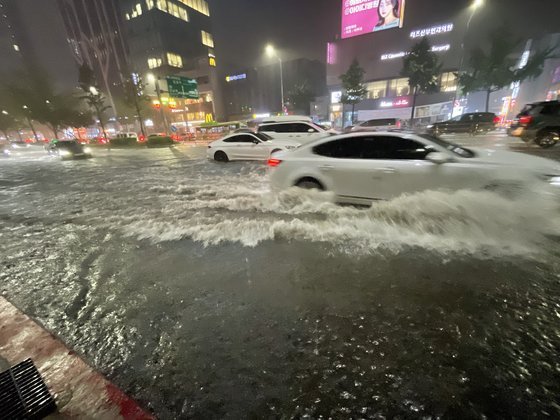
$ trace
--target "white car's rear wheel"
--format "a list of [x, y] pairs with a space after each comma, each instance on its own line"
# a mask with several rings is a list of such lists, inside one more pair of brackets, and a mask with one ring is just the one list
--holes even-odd
[[304, 178], [302, 179], [295, 184], [299, 188], [311, 190], [315, 189], [320, 191], [324, 191], [325, 190], [323, 186], [316, 180], [312, 178]]

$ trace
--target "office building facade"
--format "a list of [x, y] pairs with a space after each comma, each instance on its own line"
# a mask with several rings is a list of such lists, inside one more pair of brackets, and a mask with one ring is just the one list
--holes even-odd
[[[121, 11], [124, 21], [131, 71], [140, 74], [145, 81], [151, 79], [146, 75], [153, 75], [160, 85], [162, 101], [158, 106], [162, 106], [169, 122], [183, 130], [209, 121], [223, 118], [223, 112], [221, 96], [221, 82], [218, 73], [218, 59], [215, 55], [211, 24], [211, 10], [206, 0], [122, 0]], [[180, 76], [196, 80], [198, 84], [199, 99], [184, 99], [168, 97], [166, 84], [166, 76]], [[152, 84], [148, 89], [149, 95], [156, 95]]]

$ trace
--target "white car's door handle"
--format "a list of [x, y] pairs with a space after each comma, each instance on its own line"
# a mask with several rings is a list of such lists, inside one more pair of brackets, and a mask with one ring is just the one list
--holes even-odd
[[381, 172], [388, 174], [392, 174], [396, 173], [396, 169], [391, 167], [385, 167], [383, 168], [379, 168], [378, 171]]
[[328, 171], [334, 169], [334, 166], [330, 165], [323, 165], [319, 167], [321, 170]]

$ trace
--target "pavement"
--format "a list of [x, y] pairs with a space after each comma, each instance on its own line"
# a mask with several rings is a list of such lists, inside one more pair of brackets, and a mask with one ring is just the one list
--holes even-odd
[[69, 349], [57, 338], [48, 332], [6, 300], [0, 297], [0, 352], [3, 370], [19, 363], [27, 358], [31, 358], [45, 381], [51, 393], [55, 398], [58, 409], [57, 413], [51, 416], [52, 419], [106, 419], [151, 420], [155, 418], [139, 407], [137, 403], [87, 364], [73, 351]]
[[[367, 209], [333, 205], [325, 194], [301, 191], [274, 194], [269, 190], [266, 165], [253, 162], [214, 163], [206, 160], [204, 147], [180, 146], [170, 149], [96, 151], [92, 160], [61, 162], [34, 148], [0, 162], [0, 294], [61, 340], [85, 361], [76, 365], [93, 368], [158, 418], [369, 418], [528, 418], [559, 417], [560, 368], [558, 364], [560, 304], [560, 223], [558, 206], [536, 191], [518, 198], [503, 197], [489, 191], [426, 192], [378, 203]], [[519, 149], [527, 153], [556, 158], [557, 150], [528, 147], [497, 133], [482, 137], [453, 137], [454, 142], [481, 147]], [[15, 346], [0, 353], [12, 365], [28, 354]], [[17, 343], [15, 326], [5, 342]], [[72, 397], [65, 397], [60, 406], [74, 407]], [[41, 361], [40, 368], [49, 377], [49, 363]], [[20, 319], [10, 307], [5, 308], [8, 317]], [[100, 410], [111, 410], [93, 401]]]

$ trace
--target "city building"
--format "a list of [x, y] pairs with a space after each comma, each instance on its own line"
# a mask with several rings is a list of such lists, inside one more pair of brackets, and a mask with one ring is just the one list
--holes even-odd
[[73, 54], [76, 69], [85, 64], [94, 71], [98, 86], [104, 91], [111, 106], [110, 112], [114, 117], [118, 112], [115, 97], [119, 95], [121, 91], [122, 82], [127, 76], [127, 49], [123, 33], [119, 9], [117, 0], [99, 0], [93, 1], [71, 0], [57, 0], [59, 10], [63, 18], [67, 36], [67, 41]]
[[[227, 117], [230, 121], [254, 118], [258, 116], [266, 116], [284, 112], [287, 108], [289, 112], [309, 114], [309, 106], [290, 104], [290, 98], [295, 89], [309, 89], [311, 101], [326, 93], [326, 73], [325, 64], [317, 60], [302, 58], [281, 62], [282, 72], [280, 70], [280, 62], [254, 68], [234, 71], [223, 76], [225, 105]], [[284, 110], [282, 106], [282, 86], [284, 95]]]
[[[356, 106], [355, 118], [359, 121], [377, 118], [392, 117], [408, 119], [412, 118], [412, 97], [407, 78], [400, 76], [404, 58], [416, 42], [426, 36], [442, 64], [438, 93], [418, 95], [414, 115], [415, 123], [426, 123], [438, 121], [463, 113], [486, 110], [486, 97], [484, 92], [478, 92], [463, 96], [458, 92], [457, 73], [468, 68], [468, 51], [478, 42], [483, 42], [488, 31], [487, 26], [482, 33], [475, 25], [477, 13], [484, 13], [484, 3], [473, 1], [444, 2], [431, 0], [391, 0], [392, 9], [383, 22], [378, 8], [382, 6], [378, 0], [352, 0], [342, 2], [342, 21], [340, 34], [326, 47], [327, 65], [327, 82], [330, 99], [329, 119], [338, 127], [351, 124], [350, 106], [344, 106], [341, 102], [342, 90], [340, 76], [345, 73], [354, 59], [358, 60], [365, 73], [364, 79], [368, 97]], [[547, 60], [543, 74], [536, 79], [490, 94], [489, 111], [501, 116], [505, 120], [511, 119], [525, 103], [557, 96], [560, 79], [557, 60]], [[527, 39], [525, 49], [520, 43], [519, 54], [519, 66], [523, 64], [533, 51], [558, 45], [558, 35], [554, 34], [535, 39]]]
[[63, 90], [70, 90], [77, 84], [78, 73], [71, 57], [71, 52], [66, 42], [63, 21], [55, 2], [57, 0], [43, 0], [39, 2], [32, 0], [0, 0], [0, 74], [7, 76], [14, 73], [27, 70], [44, 71], [57, 88]]
[[[131, 71], [140, 75], [148, 82], [148, 93], [154, 96], [154, 106], [163, 109], [168, 123], [182, 130], [211, 121], [222, 119], [224, 114], [221, 95], [221, 83], [217, 66], [220, 59], [215, 56], [211, 24], [211, 11], [206, 0], [121, 0], [120, 5], [124, 23]], [[171, 97], [168, 92], [167, 81], [168, 76], [179, 76], [196, 80], [200, 97], [188, 99]], [[156, 81], [159, 89], [155, 89]], [[161, 91], [158, 96], [156, 90]]]

